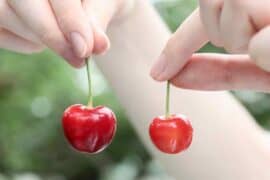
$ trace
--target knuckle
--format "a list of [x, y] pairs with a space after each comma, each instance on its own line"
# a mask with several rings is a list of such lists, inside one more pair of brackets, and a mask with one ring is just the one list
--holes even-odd
[[58, 17], [57, 22], [58, 20], [58, 24], [62, 29], [66, 29], [69, 28], [72, 23], [69, 22], [71, 22], [73, 18], [70, 17], [73, 17], [69, 15], [69, 13], [65, 14], [64, 14]]

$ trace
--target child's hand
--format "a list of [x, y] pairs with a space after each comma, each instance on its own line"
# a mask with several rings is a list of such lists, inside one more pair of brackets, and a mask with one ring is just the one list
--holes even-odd
[[109, 48], [109, 41], [105, 33], [106, 27], [113, 17], [125, 6], [126, 2], [125, 0], [82, 0], [13, 0], [0, 0], [0, 47], [20, 52], [29, 53], [35, 52], [40, 50], [43, 48], [43, 44], [50, 48], [63, 57], [72, 65], [76, 67], [81, 67], [84, 63], [84, 58], [91, 55], [93, 53], [99, 54], [105, 51]]
[[[270, 0], [261, 1], [245, 0], [200, 0], [200, 8], [194, 11], [192, 15], [186, 20], [172, 36], [169, 40], [160, 58], [154, 66], [151, 72], [152, 77], [159, 81], [163, 81], [171, 79], [172, 83], [179, 87], [185, 88], [207, 90], [238, 89], [249, 89], [266, 91], [270, 91], [270, 74], [263, 70], [270, 71], [270, 48], [269, 44], [270, 40]], [[241, 54], [243, 55], [200, 54], [191, 55], [209, 41], [219, 47], [224, 47], [228, 52]]]

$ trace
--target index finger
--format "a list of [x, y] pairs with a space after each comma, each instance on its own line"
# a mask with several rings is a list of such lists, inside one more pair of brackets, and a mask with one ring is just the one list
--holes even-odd
[[44, 44], [53, 50], [66, 59], [69, 63], [75, 67], [82, 67], [84, 64], [84, 59], [76, 56], [73, 51], [64, 35], [60, 30], [50, 5], [48, 1], [38, 0], [39, 1], [25, 0], [24, 1], [18, 0], [7, 0], [8, 3], [15, 13], [41, 40]]
[[170, 38], [165, 47], [159, 59], [153, 67], [151, 71], [151, 75], [155, 80], [162, 81], [168, 80], [175, 76], [184, 66], [192, 55], [192, 54], [198, 50], [209, 41], [208, 37], [202, 23], [200, 18], [199, 9], [196, 9], [182, 24], [177, 30]]
[[81, 1], [77, 0], [67, 0], [63, 1], [55, 0], [49, 0], [57, 20], [59, 27], [71, 44], [73, 50], [78, 57], [81, 58], [89, 57], [92, 53], [93, 45], [93, 40], [92, 27], [91, 27], [86, 15], [84, 13]]

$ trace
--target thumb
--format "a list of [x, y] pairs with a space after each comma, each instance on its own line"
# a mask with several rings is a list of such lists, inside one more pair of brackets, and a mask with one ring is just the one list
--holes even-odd
[[163, 81], [168, 80], [172, 78], [181, 70], [193, 53], [199, 49], [208, 42], [208, 38], [205, 31], [199, 15], [199, 9], [196, 9], [183, 23], [178, 29], [171, 37], [166, 45], [166, 46], [158, 60], [152, 68], [151, 73], [152, 78], [159, 81]]
[[85, 0], [87, 1], [83, 1], [83, 6], [88, 17], [93, 27], [94, 39], [94, 47], [93, 52], [96, 54], [104, 53], [110, 47], [110, 43], [108, 38], [106, 34], [105, 33], [109, 24], [115, 16], [117, 16], [120, 11], [122, 11], [125, 6], [128, 5], [133, 4], [128, 2], [133, 2], [133, 0], [109, 0], [111, 1], [103, 0], [95, 1], [89, 0]]
[[256, 65], [263, 69], [267, 71], [270, 71], [270, 50], [269, 46], [270, 38], [270, 26], [268, 26], [258, 32], [251, 40], [249, 46], [249, 53], [251, 57], [255, 62]]

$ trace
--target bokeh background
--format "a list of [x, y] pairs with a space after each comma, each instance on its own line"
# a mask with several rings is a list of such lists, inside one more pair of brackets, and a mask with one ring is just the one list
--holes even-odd
[[[58, 57], [48, 50], [42, 53], [29, 56], [23, 55], [1, 50], [0, 53], [0, 180], [171, 180], [157, 163], [151, 157], [140, 141], [129, 123], [128, 119], [102, 74], [99, 72], [96, 66], [93, 71], [93, 86], [95, 94], [94, 100], [96, 105], [100, 104], [104, 104], [112, 108], [116, 113], [118, 120], [118, 129], [116, 137], [110, 147], [105, 151], [97, 155], [92, 156], [75, 152], [68, 145], [63, 136], [61, 126], [61, 119], [62, 113], [67, 106], [76, 103], [86, 103], [87, 96], [86, 85], [86, 81], [81, 80], [86, 75], [83, 70], [79, 71], [73, 69]], [[157, 1], [157, 0], [152, 3], [173, 32], [184, 19], [196, 6], [196, 0], [173, 0]], [[232, 92], [250, 111], [255, 117], [260, 125], [266, 129], [270, 129], [270, 96], [262, 93], [246, 92]], [[213, 52], [224, 51], [208, 45], [201, 50]]]

